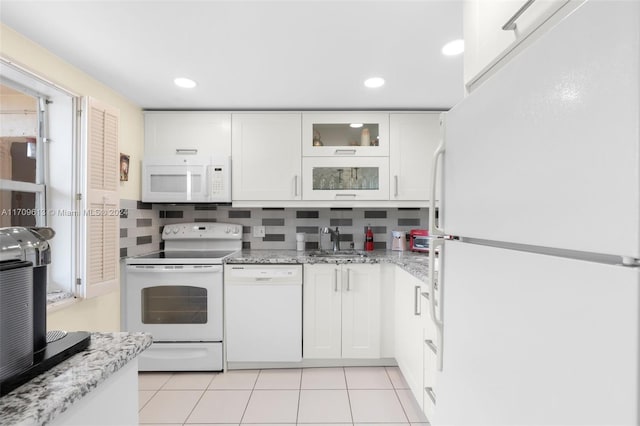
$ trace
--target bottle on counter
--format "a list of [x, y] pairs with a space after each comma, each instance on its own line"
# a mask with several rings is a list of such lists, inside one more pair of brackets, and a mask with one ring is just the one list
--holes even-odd
[[374, 249], [373, 234], [370, 224], [367, 228], [365, 235], [365, 248], [364, 246], [365, 251], [373, 251]]
[[365, 128], [362, 129], [361, 134], [361, 141], [360, 145], [363, 146], [370, 146], [371, 144], [371, 140], [370, 133], [369, 129], [365, 127]]

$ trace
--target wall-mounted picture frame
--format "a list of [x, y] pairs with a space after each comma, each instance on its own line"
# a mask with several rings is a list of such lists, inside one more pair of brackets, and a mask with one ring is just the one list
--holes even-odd
[[129, 169], [130, 160], [130, 156], [122, 153], [120, 153], [120, 181], [128, 181]]

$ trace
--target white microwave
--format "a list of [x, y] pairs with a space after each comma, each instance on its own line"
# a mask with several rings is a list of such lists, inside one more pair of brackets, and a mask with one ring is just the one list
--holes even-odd
[[230, 158], [226, 156], [207, 159], [200, 158], [150, 157], [145, 157], [142, 167], [142, 202], [171, 203], [224, 203], [231, 202], [231, 183]]

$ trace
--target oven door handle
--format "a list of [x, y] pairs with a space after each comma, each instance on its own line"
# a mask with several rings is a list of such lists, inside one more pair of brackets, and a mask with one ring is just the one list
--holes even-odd
[[222, 272], [223, 270], [222, 265], [127, 265], [127, 271], [134, 273], [207, 273], [213, 273]]

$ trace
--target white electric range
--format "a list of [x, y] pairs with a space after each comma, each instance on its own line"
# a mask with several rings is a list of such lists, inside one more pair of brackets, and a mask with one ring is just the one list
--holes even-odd
[[242, 249], [242, 225], [226, 223], [182, 223], [165, 226], [163, 230], [164, 250], [126, 259], [125, 282], [123, 293], [123, 326], [126, 331], [152, 333], [154, 340], [153, 345], [139, 356], [139, 367], [140, 371], [219, 371], [223, 369], [223, 260]]

